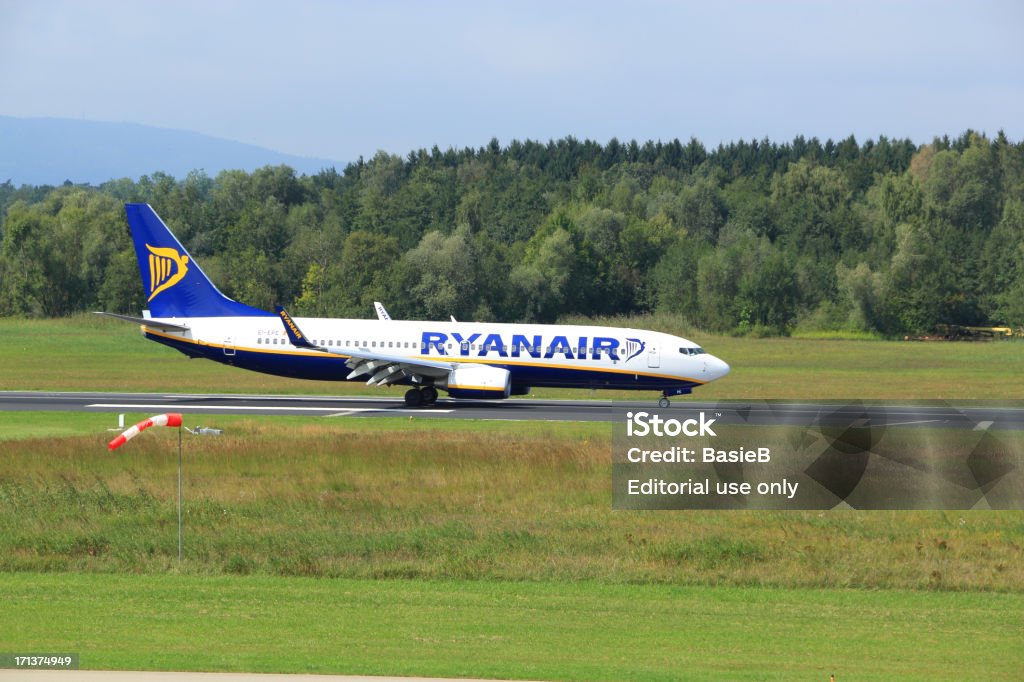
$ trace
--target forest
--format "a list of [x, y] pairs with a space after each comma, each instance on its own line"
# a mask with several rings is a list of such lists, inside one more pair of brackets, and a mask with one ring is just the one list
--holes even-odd
[[198, 169], [179, 179], [160, 173], [90, 185], [0, 187], [0, 316], [55, 317], [93, 310], [138, 314], [146, 306], [123, 208], [125, 202], [149, 202], [222, 291], [233, 298], [267, 310], [278, 302], [303, 316], [374, 317], [372, 301], [382, 300], [395, 318], [550, 322], [569, 315], [613, 316], [662, 311], [680, 316], [695, 328], [722, 333], [763, 336], [822, 331], [857, 332], [885, 337], [928, 332], [943, 324], [1024, 326], [1024, 143], [968, 131], [956, 138], [942, 137], [922, 145], [895, 139], [825, 141], [798, 137], [790, 142], [739, 141], [709, 149], [697, 140], [668, 142], [516, 141], [462, 149], [420, 149], [402, 157], [384, 152], [308, 176], [281, 165], [209, 176]]

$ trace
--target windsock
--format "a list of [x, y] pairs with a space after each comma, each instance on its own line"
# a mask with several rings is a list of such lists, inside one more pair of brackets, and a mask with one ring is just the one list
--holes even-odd
[[128, 429], [107, 444], [110, 451], [115, 450], [137, 435], [142, 431], [152, 426], [157, 426], [180, 427], [182, 424], [182, 415], [178, 413], [168, 413], [154, 416], [138, 423]]

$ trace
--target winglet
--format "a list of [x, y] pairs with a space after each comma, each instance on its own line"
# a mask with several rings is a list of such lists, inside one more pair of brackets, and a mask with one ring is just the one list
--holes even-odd
[[374, 304], [379, 321], [389, 321], [392, 319], [381, 302], [375, 300]]
[[281, 318], [287, 335], [291, 344], [297, 348], [319, 349], [319, 347], [309, 341], [299, 328], [293, 319], [282, 306], [276, 306], [276, 311]]

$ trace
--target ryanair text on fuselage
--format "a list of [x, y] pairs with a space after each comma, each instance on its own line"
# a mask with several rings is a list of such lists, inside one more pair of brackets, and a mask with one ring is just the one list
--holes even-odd
[[[455, 344], [454, 353], [462, 357], [483, 357], [494, 356], [504, 358], [530, 357], [540, 359], [553, 359], [556, 355], [569, 359], [586, 359], [599, 360], [603, 357], [619, 362], [620, 341], [612, 337], [596, 337], [574, 336], [572, 344], [566, 335], [557, 335], [546, 340], [542, 335], [511, 334], [510, 342], [500, 334], [475, 333], [464, 336], [457, 332], [423, 331], [421, 347], [427, 349], [428, 354], [435, 353], [440, 356], [449, 356], [446, 346], [449, 340]], [[641, 350], [626, 359], [635, 357]]]

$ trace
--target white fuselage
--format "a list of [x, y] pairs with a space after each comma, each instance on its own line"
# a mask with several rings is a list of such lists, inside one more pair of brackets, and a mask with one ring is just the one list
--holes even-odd
[[487, 365], [508, 369], [514, 385], [673, 390], [704, 384], [726, 375], [729, 366], [684, 338], [646, 330], [592, 326], [374, 320], [313, 318], [294, 318], [312, 344], [335, 350], [333, 355], [292, 346], [279, 317], [220, 317], [160, 319], [189, 328], [187, 332], [163, 331], [144, 326], [145, 335], [194, 356], [204, 357], [250, 369], [287, 376], [341, 380], [346, 378], [344, 349], [421, 360]]

